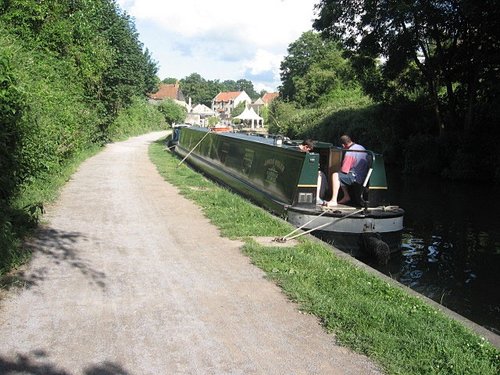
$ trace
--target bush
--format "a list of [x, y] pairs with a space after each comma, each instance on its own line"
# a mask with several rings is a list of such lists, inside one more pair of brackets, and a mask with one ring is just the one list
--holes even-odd
[[19, 183], [17, 171], [18, 167], [18, 162], [16, 152], [21, 140], [20, 133], [16, 130], [24, 110], [23, 96], [19, 88], [19, 84], [13, 71], [11, 62], [13, 57], [12, 50], [5, 48], [0, 48], [0, 122], [2, 125], [0, 128], [0, 169], [2, 172], [0, 175], [0, 205], [4, 202], [8, 201], [15, 191]]
[[150, 131], [165, 129], [167, 127], [163, 114], [159, 111], [157, 106], [148, 103], [146, 99], [137, 97], [133, 99], [131, 106], [121, 111], [108, 129], [108, 136], [114, 141], [127, 138], [128, 137], [146, 133]]
[[90, 145], [98, 132], [99, 118], [97, 113], [87, 106], [83, 87], [76, 83], [68, 84], [73, 72], [71, 66], [62, 61], [47, 56], [37, 55], [33, 60], [31, 55], [21, 58], [17, 55], [17, 74], [20, 78], [22, 90], [25, 94], [27, 110], [23, 113], [22, 120], [17, 124], [22, 140], [17, 150], [17, 156], [20, 161], [21, 170], [20, 174], [24, 180], [31, 180], [43, 173], [56, 172], [65, 161]]
[[185, 121], [187, 114], [187, 109], [177, 104], [171, 99], [167, 99], [162, 101], [159, 105], [158, 109], [163, 115], [166, 122], [171, 125], [178, 123], [182, 123]]

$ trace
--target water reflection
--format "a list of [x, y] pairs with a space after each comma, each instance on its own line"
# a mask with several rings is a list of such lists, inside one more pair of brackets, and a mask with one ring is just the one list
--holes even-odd
[[383, 267], [374, 264], [370, 265], [424, 295], [495, 332], [500, 334], [500, 294], [497, 289], [500, 284], [500, 220], [498, 215], [500, 206], [494, 187], [484, 186], [473, 186], [436, 181], [404, 180], [394, 172], [389, 174], [390, 201], [405, 207], [405, 228], [401, 252], [393, 256], [389, 264]]

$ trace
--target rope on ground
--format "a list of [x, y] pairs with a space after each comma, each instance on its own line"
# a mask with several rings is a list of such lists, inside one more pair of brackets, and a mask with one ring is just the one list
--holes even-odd
[[316, 216], [311, 220], [302, 225], [294, 230], [288, 234], [284, 236], [279, 238], [276, 238], [272, 241], [279, 242], [286, 242], [287, 238], [296, 232], [300, 230], [307, 225], [311, 223], [328, 212], [326, 210], [321, 213], [321, 214]]

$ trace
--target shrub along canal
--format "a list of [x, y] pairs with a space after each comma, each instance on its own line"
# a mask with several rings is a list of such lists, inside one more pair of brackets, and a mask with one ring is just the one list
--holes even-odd
[[498, 288], [500, 281], [500, 204], [495, 187], [484, 184], [469, 184], [427, 179], [406, 179], [396, 173], [388, 171], [389, 199], [405, 209], [405, 213], [402, 252], [392, 255], [388, 266], [380, 266], [371, 261], [366, 261], [372, 267], [467, 318], [498, 334], [500, 333], [500, 295]]

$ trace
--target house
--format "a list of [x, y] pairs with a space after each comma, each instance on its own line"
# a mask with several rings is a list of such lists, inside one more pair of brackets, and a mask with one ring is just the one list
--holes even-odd
[[253, 103], [249, 105], [249, 108], [253, 109], [257, 114], [260, 114], [262, 109], [264, 106], [264, 100], [263, 102], [262, 98], [258, 98], [258, 99], [253, 102]]
[[185, 122], [190, 124], [195, 125], [207, 127], [208, 125], [208, 118], [215, 116], [215, 112], [205, 105], [203, 104], [198, 104], [192, 108], [192, 110], [188, 114]]
[[279, 96], [279, 93], [277, 92], [273, 92], [271, 93], [267, 93], [262, 96], [262, 98], [261, 98], [265, 106], [267, 106], [275, 99]]
[[257, 114], [261, 114], [262, 112], [263, 107], [267, 107], [271, 102], [279, 96], [279, 92], [275, 92], [271, 93], [267, 93], [265, 94], [260, 98], [258, 98], [255, 102], [250, 105], [250, 107], [254, 109], [254, 110]]
[[232, 110], [240, 104], [240, 103], [245, 102], [245, 105], [249, 105], [251, 103], [251, 99], [245, 91], [237, 91], [233, 92], [220, 92], [212, 101], [212, 109], [221, 119], [226, 121], [230, 119]]
[[178, 83], [170, 84], [160, 83], [158, 91], [149, 95], [149, 101], [155, 104], [157, 104], [166, 99], [171, 99], [178, 104], [186, 108], [189, 113], [190, 109], [190, 104], [186, 103], [184, 95], [182, 92]]
[[214, 116], [215, 115], [214, 111], [210, 109], [210, 108], [203, 104], [198, 104], [192, 109], [192, 113], [199, 114], [206, 117]]

